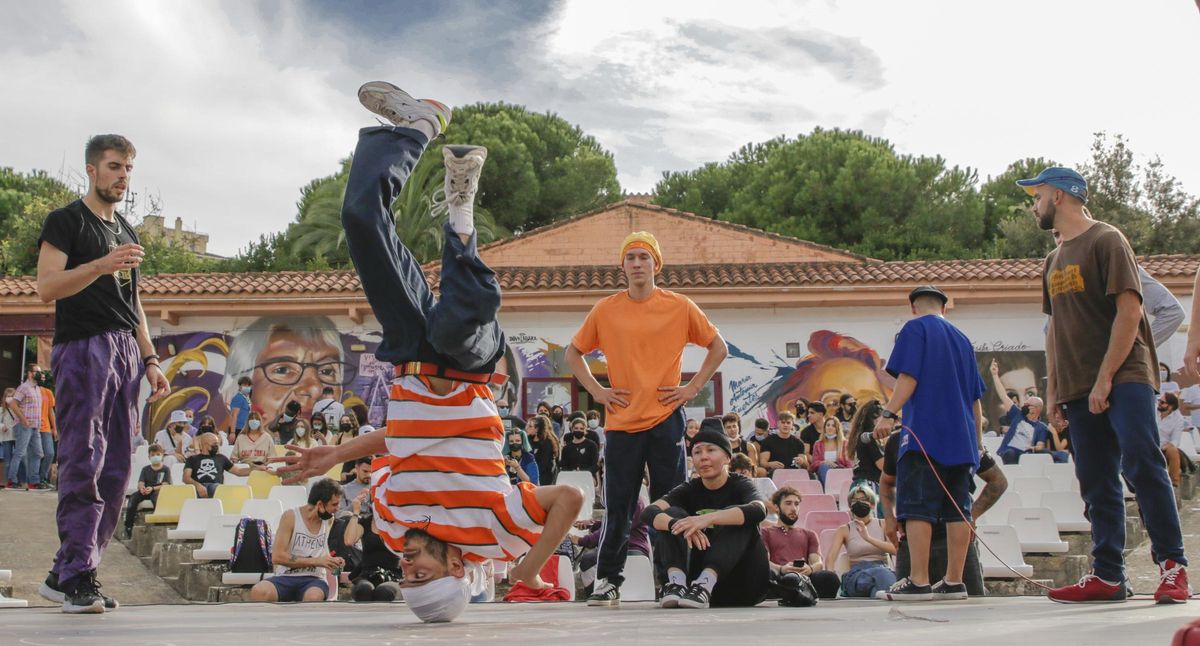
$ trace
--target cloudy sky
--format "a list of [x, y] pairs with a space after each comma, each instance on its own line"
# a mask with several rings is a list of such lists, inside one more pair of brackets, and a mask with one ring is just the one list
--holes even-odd
[[684, 170], [725, 157], [744, 143], [826, 127], [856, 128], [890, 139], [902, 153], [936, 155], [994, 176], [1014, 159], [1040, 155], [1075, 164], [1086, 159], [1093, 132], [1122, 133], [1141, 156], [1158, 155], [1189, 191], [1200, 192], [1200, 12], [1191, 0], [942, 2], [916, 0], [749, 2], [584, 1], [310, 0], [306, 2], [77, 0], [68, 2], [0, 0], [0, 165], [82, 176], [82, 145], [93, 132], [119, 132], [133, 139], [139, 150], [133, 186], [140, 195], [158, 195], [167, 215], [211, 235], [211, 251], [229, 255], [262, 233], [280, 230], [294, 218], [298, 188], [314, 177], [328, 175], [353, 147], [355, 128], [372, 122], [353, 97], [361, 81], [389, 79], [413, 93], [455, 104], [501, 100], [555, 113], [580, 126], [614, 153], [623, 189], [648, 192], [664, 170]]

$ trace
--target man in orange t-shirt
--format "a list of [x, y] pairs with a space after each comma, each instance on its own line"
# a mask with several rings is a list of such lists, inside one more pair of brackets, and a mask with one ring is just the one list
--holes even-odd
[[37, 488], [41, 490], [52, 489], [50, 474], [51, 466], [56, 456], [55, 447], [58, 437], [58, 433], [54, 408], [55, 400], [53, 392], [44, 385], [46, 380], [44, 376], [38, 379], [42, 405], [39, 439], [41, 443], [43, 455], [39, 464], [30, 466], [36, 467], [35, 472], [31, 469], [28, 474], [30, 482], [39, 481]]
[[[618, 606], [631, 522], [644, 472], [649, 468], [651, 501], [657, 501], [686, 478], [686, 463], [682, 443], [686, 423], [683, 408], [712, 377], [729, 351], [719, 332], [690, 298], [656, 287], [655, 276], [662, 270], [662, 256], [656, 239], [649, 232], [634, 232], [623, 241], [620, 258], [628, 289], [597, 302], [567, 348], [567, 364], [585, 389], [607, 410], [604, 489], [606, 510], [602, 528], [596, 585], [587, 603], [596, 606]], [[707, 348], [707, 355], [696, 375], [686, 384], [681, 384], [681, 363], [684, 347], [690, 343]], [[606, 358], [611, 388], [602, 387], [588, 367], [583, 356], [599, 348]]]

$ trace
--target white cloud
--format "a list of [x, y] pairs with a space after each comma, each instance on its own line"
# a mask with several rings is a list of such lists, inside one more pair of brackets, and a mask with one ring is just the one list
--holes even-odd
[[[1200, 59], [1196, 7], [1180, 0], [1146, 0], [1134, 10], [1111, 2], [1019, 0], [998, 4], [912, 0], [904, 2], [780, 2], [731, 5], [726, 2], [567, 2], [538, 20], [523, 16], [511, 33], [497, 33], [509, 9], [479, 5], [437, 5], [440, 23], [415, 23], [393, 39], [355, 27], [370, 16], [339, 22], [322, 19], [290, 3], [70, 1], [59, 4], [0, 0], [0, 60], [5, 90], [0, 95], [0, 163], [22, 169], [81, 169], [81, 148], [89, 134], [121, 131], [139, 146], [134, 190], [162, 194], [168, 218], [179, 216], [212, 236], [212, 249], [228, 254], [264, 233], [281, 230], [294, 216], [299, 186], [337, 169], [336, 162], [353, 148], [355, 128], [371, 122], [352, 97], [359, 82], [380, 76], [454, 104], [502, 100], [556, 112], [598, 138], [614, 154], [624, 189], [649, 191], [664, 170], [683, 170], [726, 157], [744, 143], [826, 127], [858, 128], [893, 141], [902, 153], [934, 155], [994, 175], [1015, 159], [1041, 155], [1072, 164], [1085, 160], [1094, 130], [1126, 134], [1139, 154], [1158, 154], [1187, 189], [1200, 193], [1195, 61]], [[385, 18], [404, 28], [409, 14], [399, 7]]]

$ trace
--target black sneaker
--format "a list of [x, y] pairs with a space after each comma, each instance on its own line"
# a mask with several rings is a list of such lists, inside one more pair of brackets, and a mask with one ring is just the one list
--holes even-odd
[[593, 593], [587, 598], [587, 606], [614, 607], [620, 605], [620, 601], [619, 586], [609, 582], [605, 579], [596, 582]]
[[89, 571], [80, 575], [77, 579], [73, 590], [64, 591], [65, 597], [62, 606], [62, 612], [70, 614], [101, 614], [105, 612], [104, 598], [99, 594], [99, 585], [95, 580], [94, 571]]
[[968, 598], [968, 593], [964, 583], [952, 584], [948, 584], [943, 580], [941, 580], [931, 586], [932, 599], [937, 600], [960, 600]]
[[906, 577], [896, 582], [889, 590], [877, 592], [876, 598], [883, 600], [900, 602], [917, 601], [928, 601], [933, 599], [932, 589], [930, 585], [918, 585], [912, 582], [909, 578]]
[[[64, 603], [66, 595], [59, 582], [57, 576], [51, 571], [39, 588], [39, 594], [44, 598], [53, 602]], [[95, 578], [94, 571], [81, 576], [90, 576], [97, 592], [102, 599], [105, 611], [110, 611], [119, 608], [119, 603], [111, 597], [106, 596], [99, 592], [101, 585]]]
[[710, 597], [709, 591], [704, 587], [698, 584], [692, 584], [678, 602], [678, 607], [694, 609], [708, 609], [710, 605], [709, 601]]
[[662, 596], [659, 602], [660, 608], [677, 608], [682, 597], [686, 594], [687, 590], [683, 585], [671, 583], [666, 583], [662, 589]]

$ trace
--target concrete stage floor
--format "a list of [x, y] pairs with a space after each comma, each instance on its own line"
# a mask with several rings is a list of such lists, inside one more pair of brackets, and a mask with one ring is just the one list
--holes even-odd
[[401, 604], [294, 604], [164, 605], [124, 607], [106, 615], [68, 616], [52, 608], [0, 609], [0, 644], [119, 644], [126, 646], [153, 644], [257, 645], [276, 644], [317, 645], [434, 643], [477, 644], [592, 644], [749, 643], [766, 644], [802, 641], [807, 644], [967, 644], [971, 645], [1168, 644], [1176, 629], [1200, 615], [1200, 602], [1166, 607], [1138, 600], [1116, 605], [1068, 606], [1030, 597], [901, 604], [865, 600], [824, 602], [811, 609], [782, 608], [765, 604], [755, 609], [660, 610], [650, 603], [627, 603], [619, 608], [588, 608], [582, 603], [473, 605], [453, 624], [422, 624]]

